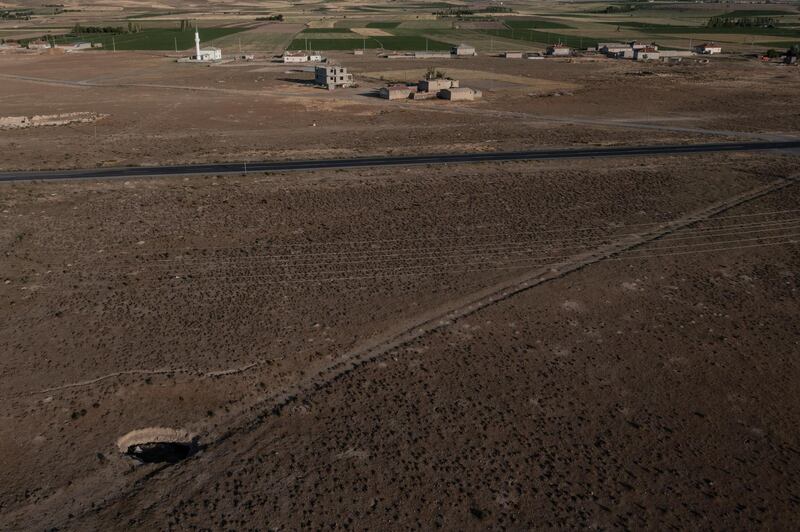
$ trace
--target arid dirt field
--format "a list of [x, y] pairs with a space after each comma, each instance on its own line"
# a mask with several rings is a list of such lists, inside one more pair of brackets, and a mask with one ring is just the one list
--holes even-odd
[[[795, 390], [800, 379], [800, 159], [795, 151], [420, 166], [119, 180], [0, 183], [0, 529], [356, 529], [792, 528], [800, 511], [800, 401]], [[0, 55], [0, 116], [91, 114], [98, 120], [0, 131], [0, 171], [280, 159], [797, 138], [800, 129], [799, 70], [726, 59], [673, 66], [590, 60], [512, 61], [489, 57], [439, 63], [334, 55], [356, 73], [358, 89], [330, 92], [309, 87], [310, 73], [267, 61], [212, 66], [180, 65], [160, 55], [98, 52], [81, 55]], [[450, 70], [486, 96], [473, 103], [383, 101], [371, 93], [387, 81], [408, 81], [430, 65]], [[177, 463], [141, 463], [119, 452], [118, 439], [135, 430], [161, 427], [196, 441], [196, 454]]]
[[[0, 55], [1, 105], [3, 117], [91, 111], [109, 116], [91, 124], [0, 132], [1, 170], [133, 165], [323, 157], [357, 155], [508, 150], [549, 146], [678, 143], [706, 141], [762, 135], [800, 131], [800, 106], [795, 93], [800, 80], [800, 69], [725, 59], [676, 66], [605, 60], [508, 60], [492, 57], [443, 61], [389, 60], [371, 56], [332, 55], [356, 74], [359, 88], [330, 92], [307, 85], [314, 75], [300, 71], [302, 67], [266, 62], [202, 66], [175, 63], [173, 59], [151, 54], [103, 52], [61, 55]], [[388, 81], [414, 81], [427, 67], [436, 67], [463, 79], [463, 84], [483, 90], [486, 97], [473, 103], [435, 101], [389, 102], [370, 95]]]
[[[145, 528], [210, 523], [322, 526], [328, 523], [400, 526], [404, 523], [454, 527], [496, 525], [684, 524], [720, 517], [731, 523], [784, 523], [798, 502], [795, 481], [772, 470], [797, 468], [796, 437], [797, 406], [790, 391], [799, 371], [791, 356], [797, 349], [797, 184], [781, 189], [654, 242], [523, 293], [369, 360], [350, 373], [340, 374], [369, 347], [492, 286], [575, 259], [577, 255], [797, 174], [796, 156], [771, 154], [556, 163], [517, 163], [286, 175], [4, 185], [2, 200], [3, 282], [1, 286], [3, 403], [2, 454], [13, 459], [2, 471], [2, 523], [13, 528], [52, 525], [74, 529], [132, 522]], [[152, 426], [179, 427], [197, 434], [209, 447], [194, 458], [160, 473], [118, 454], [114, 440], [131, 430]], [[162, 510], [141, 513], [152, 496]]]

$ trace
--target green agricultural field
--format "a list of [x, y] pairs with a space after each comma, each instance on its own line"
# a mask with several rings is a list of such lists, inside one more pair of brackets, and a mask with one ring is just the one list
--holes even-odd
[[366, 25], [367, 28], [388, 29], [392, 29], [396, 28], [400, 26], [401, 22], [371, 22]]
[[800, 40], [796, 41], [783, 41], [763, 42], [759, 42], [758, 45], [768, 48], [774, 48], [778, 50], [783, 51], [788, 50], [792, 45], [796, 45], [800, 46]]
[[537, 19], [506, 19], [502, 22], [509, 28], [514, 29], [562, 29], [571, 28], [573, 27], [559, 22], [554, 22], [549, 20]]
[[570, 35], [544, 31], [522, 29], [518, 30], [509, 29], [505, 30], [496, 30], [488, 29], [486, 30], [478, 30], [482, 33], [500, 38], [534, 43], [547, 44], [560, 43], [577, 48], [581, 48], [597, 46], [597, 43], [606, 40], [599, 38], [587, 36]]
[[[389, 36], [385, 37], [369, 37], [354, 39], [307, 39], [308, 50], [350, 50], [362, 48], [375, 49], [382, 48], [387, 50], [402, 51], [417, 51], [422, 50], [441, 51], [450, 50], [452, 44], [417, 36]], [[296, 38], [289, 44], [289, 49], [296, 50], [306, 49], [306, 38]]]
[[[194, 46], [194, 32], [168, 29], [145, 29], [137, 33], [109, 34], [72, 34], [65, 36], [66, 42], [73, 42], [82, 41], [102, 44], [104, 48], [110, 49], [115, 44], [117, 50], [174, 50], [177, 44], [177, 50], [184, 50]], [[247, 28], [205, 28], [200, 31], [204, 44], [217, 39], [243, 31]]]
[[643, 22], [627, 21], [609, 22], [609, 23], [647, 33], [660, 34], [691, 34], [695, 33], [702, 34], [737, 35], [752, 35], [786, 37], [800, 37], [800, 29], [783, 27], [775, 28], [751, 27], [738, 26], [736, 27], [714, 27], [655, 24]]

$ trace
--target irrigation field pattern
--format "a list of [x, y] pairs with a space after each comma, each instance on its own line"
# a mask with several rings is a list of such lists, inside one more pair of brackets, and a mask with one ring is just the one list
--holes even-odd
[[[218, 247], [175, 249], [151, 249], [135, 254], [110, 250], [77, 253], [68, 261], [69, 268], [49, 270], [42, 280], [46, 287], [49, 280], [67, 276], [75, 290], [95, 284], [151, 282], [156, 280], [173, 288], [196, 290], [205, 283], [243, 284], [248, 286], [338, 283], [358, 285], [370, 280], [405, 277], [449, 276], [477, 272], [522, 270], [568, 262], [575, 256], [619, 238], [657, 227], [665, 222], [654, 222], [646, 224], [552, 229], [546, 231], [494, 233], [485, 229], [474, 233], [424, 239], [393, 239], [316, 242], [289, 244], [257, 244], [247, 248]], [[718, 217], [672, 233], [645, 247], [620, 254], [615, 260], [628, 261], [689, 254], [710, 253], [755, 247], [797, 244], [800, 239], [800, 209]]]

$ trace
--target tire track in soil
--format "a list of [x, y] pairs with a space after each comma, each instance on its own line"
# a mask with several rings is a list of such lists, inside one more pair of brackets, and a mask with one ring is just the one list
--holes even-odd
[[[680, 218], [660, 225], [646, 232], [626, 236], [607, 245], [576, 255], [561, 263], [547, 265], [525, 273], [510, 280], [484, 289], [453, 301], [449, 304], [416, 317], [416, 323], [388, 331], [382, 335], [347, 353], [335, 362], [322, 369], [308, 382], [299, 384], [291, 390], [268, 398], [250, 407], [251, 411], [268, 403], [272, 403], [268, 413], [277, 415], [301, 396], [323, 387], [362, 365], [484, 309], [540, 285], [563, 277], [591, 265], [645, 245], [748, 202], [797, 184], [800, 175], [786, 178], [779, 178], [767, 184], [722, 201]], [[250, 431], [268, 415], [263, 411], [256, 419], [236, 424], [213, 443], [220, 443], [238, 431]]]

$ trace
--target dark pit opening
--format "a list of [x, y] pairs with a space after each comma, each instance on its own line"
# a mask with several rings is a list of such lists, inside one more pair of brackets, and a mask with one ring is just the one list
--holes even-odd
[[129, 446], [125, 454], [138, 460], [145, 463], [176, 463], [189, 457], [197, 451], [197, 446], [195, 442], [151, 442], [149, 443], [141, 443]]

